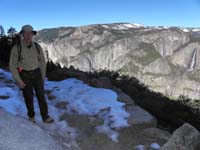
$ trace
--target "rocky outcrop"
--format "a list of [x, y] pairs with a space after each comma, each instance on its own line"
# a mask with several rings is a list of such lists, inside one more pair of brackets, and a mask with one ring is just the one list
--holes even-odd
[[[186, 97], [182, 96], [177, 100], [170, 99], [170, 98], [159, 93], [154, 92], [145, 85], [140, 82], [140, 81], [133, 77], [123, 76], [119, 76], [119, 74], [115, 72], [103, 71], [99, 73], [85, 73], [85, 75], [82, 71], [74, 70], [64, 69], [61, 71], [60, 69], [58, 72], [54, 71], [48, 74], [48, 79], [52, 80], [56, 80], [59, 78], [63, 78], [68, 76], [73, 78], [73, 75], [79, 79], [92, 86], [102, 88], [102, 87], [106, 88], [110, 88], [115, 91], [118, 95], [118, 101], [122, 102], [126, 104], [125, 106], [129, 106], [137, 104], [152, 114], [165, 126], [172, 131], [174, 130], [185, 122], [190, 123], [198, 129], [200, 128], [199, 105], [200, 107], [198, 100], [191, 100]], [[162, 80], [158, 80], [158, 85], [163, 84]], [[172, 86], [167, 88], [173, 88]], [[193, 86], [198, 86], [194, 84]], [[184, 84], [185, 82], [181, 83]]]
[[185, 124], [176, 130], [170, 138], [170, 134], [165, 131], [159, 131], [159, 129], [152, 129], [154, 128], [149, 129], [145, 129], [145, 132], [148, 137], [149, 133], [151, 135], [156, 135], [165, 139], [165, 140], [168, 139], [168, 140], [161, 148], [160, 145], [157, 143], [153, 143], [150, 145], [141, 145], [141, 144], [134, 147], [135, 150], [199, 150], [200, 138], [199, 139], [200, 133], [194, 127], [187, 123], [185, 123]]
[[178, 49], [183, 45], [189, 42], [190, 39], [189, 39], [188, 35], [183, 32], [177, 28], [172, 28], [170, 29], [162, 30], [155, 32], [142, 36], [142, 41], [146, 43], [150, 43], [154, 46], [156, 51], [164, 58], [167, 56], [169, 56], [173, 55], [176, 50]]
[[194, 43], [190, 43], [184, 47], [180, 50], [175, 53], [174, 54], [170, 59], [171, 59], [171, 63], [175, 66], [179, 66], [187, 69], [190, 71], [191, 71], [200, 67], [200, 60], [198, 59], [200, 56], [200, 51], [199, 46], [200, 48], [200, 43], [198, 42], [192, 42]]
[[199, 131], [190, 125], [191, 124], [186, 123], [185, 124], [176, 130], [166, 144], [165, 143], [161, 149], [162, 150], [199, 150], [200, 146], [200, 135]]
[[[116, 129], [119, 133], [119, 136], [118, 141], [113, 141], [104, 134], [97, 132], [96, 128], [97, 126], [102, 124], [104, 122], [96, 116], [97, 117], [91, 116], [75, 115], [71, 115], [65, 114], [65, 119], [66, 119], [70, 126], [76, 127], [80, 133], [78, 137], [77, 136], [77, 140], [80, 145], [81, 149], [86, 150], [105, 150], [109, 149], [124, 150], [129, 150], [133, 149], [134, 146], [140, 143], [147, 144], [151, 144], [151, 140], [146, 141], [147, 137], [148, 134], [142, 132], [144, 129], [149, 128], [155, 128], [157, 124], [157, 122], [155, 118], [147, 112], [141, 108], [137, 106], [131, 106], [127, 109], [130, 114], [129, 124], [130, 126], [126, 128], [122, 128]], [[153, 141], [157, 141], [163, 143], [159, 138], [158, 136], [153, 136]]]
[[0, 140], [0, 149], [3, 150], [28, 150], [26, 149], [36, 150], [40, 149], [45, 150], [64, 150], [64, 148], [60, 145], [58, 143], [47, 131], [32, 123], [22, 118], [15, 116], [12, 115], [0, 108]]
[[[197, 86], [200, 86], [199, 73], [200, 60], [199, 56], [200, 44], [199, 31], [192, 29], [183, 29], [174, 27], [170, 28], [162, 27], [147, 27], [130, 24], [117, 23], [115, 24], [110, 24], [94, 25], [78, 27], [66, 27], [41, 30], [36, 38], [44, 49], [47, 58], [55, 63], [68, 67], [72, 66], [77, 69], [84, 71], [112, 70], [120, 72], [122, 74], [126, 74], [137, 77], [142, 82], [148, 85], [152, 90], [163, 93], [168, 96], [177, 98], [180, 95], [187, 95], [191, 98], [196, 99], [199, 97], [197, 90], [193, 85], [194, 82]], [[184, 85], [183, 82], [187, 82], [187, 86]]]
[[[142, 132], [145, 128], [156, 128], [157, 124], [157, 119], [145, 110], [135, 104], [133, 100], [119, 89], [113, 86], [109, 78], [106, 77], [92, 78], [84, 80], [83, 82], [91, 84], [96, 87], [111, 87], [116, 93], [116, 100], [123, 102], [122, 109], [125, 114], [121, 113], [117, 107], [113, 108], [105, 106], [94, 114], [78, 113], [78, 109], [82, 109], [80, 106], [77, 110], [76, 108], [80, 104], [75, 104], [72, 110], [70, 106], [70, 102], [63, 97], [59, 97], [63, 93], [53, 93], [57, 91], [63, 91], [65, 97], [65, 93], [68, 100], [70, 97], [70, 93], [75, 93], [72, 101], [76, 100], [81, 101], [79, 96], [83, 96], [85, 91], [87, 92], [89, 89], [85, 90], [83, 85], [74, 87], [81, 90], [77, 93], [72, 91], [68, 93], [73, 86], [70, 82], [66, 82], [60, 86], [56, 82], [52, 82], [52, 86], [46, 86], [45, 91], [49, 108], [50, 115], [55, 119], [55, 122], [51, 124], [45, 124], [40, 120], [38, 106], [36, 104], [36, 123], [34, 124], [21, 117], [20, 116], [27, 117], [25, 111], [23, 99], [17, 96], [12, 99], [12, 96], [18, 89], [11, 79], [11, 74], [2, 70], [0, 74], [1, 80], [0, 84], [2, 87], [2, 91], [8, 91], [0, 93], [0, 106], [11, 113], [19, 115], [19, 116], [14, 116], [0, 109], [0, 139], [1, 137], [0, 145], [0, 149], [5, 150], [27, 149], [58, 150], [64, 149], [77, 150], [83, 149], [84, 150], [105, 150], [113, 148], [117, 150], [132, 150], [134, 146], [138, 145], [140, 142], [149, 145], [153, 141], [145, 139], [147, 134]], [[104, 99], [100, 97], [101, 92], [98, 96], [93, 93], [88, 92], [85, 98], [81, 98], [85, 101], [93, 98], [89, 96], [95, 95], [94, 101], [99, 96], [99, 101], [93, 102], [96, 104]], [[90, 103], [87, 106], [95, 109], [89, 111], [95, 111], [99, 109]], [[75, 75], [81, 78], [82, 74], [78, 75], [76, 72], [71, 72], [68, 76]], [[158, 136], [153, 136], [155, 140], [162, 143]], [[127, 123], [121, 118], [117, 116], [125, 116]], [[104, 103], [109, 102], [109, 99], [105, 99]], [[46, 80], [46, 85], [51, 84]], [[111, 106], [116, 105], [112, 101]], [[12, 103], [13, 108], [8, 104]], [[125, 124], [125, 126], [120, 126], [120, 124]], [[98, 89], [102, 91], [107, 89]], [[79, 83], [78, 79], [75, 83]], [[12, 90], [12, 94], [8, 93]], [[111, 114], [116, 112], [116, 115]], [[17, 100], [17, 105], [15, 108], [16, 102]], [[67, 88], [68, 85], [71, 88]], [[86, 105], [83, 102], [82, 105]]]

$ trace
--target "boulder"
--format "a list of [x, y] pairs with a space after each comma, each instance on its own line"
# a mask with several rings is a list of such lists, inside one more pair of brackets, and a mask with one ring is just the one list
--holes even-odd
[[184, 124], [176, 130], [175, 130], [173, 134], [166, 144], [165, 143], [161, 149], [162, 150], [185, 150], [183, 149], [192, 150], [199, 150], [200, 146], [200, 134], [198, 130], [189, 124], [187, 123], [186, 123]]

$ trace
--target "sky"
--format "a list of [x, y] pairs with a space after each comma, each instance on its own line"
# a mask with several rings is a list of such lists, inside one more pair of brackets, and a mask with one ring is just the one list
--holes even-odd
[[[45, 90], [51, 91], [51, 94], [55, 96], [55, 99], [49, 100], [48, 96], [46, 95], [50, 117], [51, 116], [54, 118], [56, 123], [53, 127], [64, 133], [67, 133], [64, 131], [73, 131], [72, 136], [75, 136], [77, 134], [77, 130], [73, 127], [69, 127], [66, 121], [63, 121], [59, 119], [64, 113], [72, 114], [76, 114], [94, 116], [99, 116], [105, 122], [101, 125], [96, 126], [97, 132], [104, 133], [114, 141], [117, 142], [118, 140], [118, 131], [113, 129], [121, 128], [129, 126], [128, 122], [129, 114], [130, 113], [126, 112], [124, 107], [125, 103], [119, 102], [117, 99], [117, 95], [114, 91], [107, 89], [100, 88], [96, 88], [89, 86], [81, 81], [74, 78], [63, 80], [58, 82], [50, 81], [46, 80], [45, 85]], [[6, 72], [0, 68], [0, 97], [0, 107], [11, 113], [22, 117], [27, 118], [25, 105], [24, 100], [22, 96], [22, 92], [18, 90], [18, 88], [14, 82], [12, 76], [10, 72]], [[36, 122], [41, 122], [40, 112], [36, 98], [34, 100], [34, 105], [36, 113]], [[67, 108], [61, 109], [55, 106], [60, 102], [67, 102]], [[7, 96], [7, 99], [1, 99], [2, 96]]]
[[193, 27], [200, 27], [200, 0], [55, 0], [57, 1], [51, 0], [0, 0], [1, 15], [0, 24], [4, 27], [6, 32], [9, 27], [13, 26], [18, 32], [23, 24], [31, 24], [36, 30], [40, 30], [46, 28], [51, 28], [65, 26], [81, 26], [93, 24], [115, 23], [119, 22], [138, 23], [147, 26], [170, 26]]

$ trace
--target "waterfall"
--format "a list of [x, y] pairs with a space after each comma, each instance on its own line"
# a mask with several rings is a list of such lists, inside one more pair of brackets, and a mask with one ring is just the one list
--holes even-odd
[[191, 71], [195, 68], [196, 64], [197, 51], [196, 47], [193, 51], [192, 59], [190, 65], [189, 64], [189, 69], [187, 70]]

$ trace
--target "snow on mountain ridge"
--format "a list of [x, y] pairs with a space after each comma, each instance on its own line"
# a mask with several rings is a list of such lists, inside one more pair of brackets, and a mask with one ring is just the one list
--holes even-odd
[[113, 29], [118, 30], [124, 30], [132, 28], [140, 28], [145, 27], [143, 25], [139, 24], [134, 24], [127, 23], [123, 24], [117, 24], [112, 27], [111, 25], [112, 30]]
[[183, 32], [190, 32], [190, 30], [186, 28], [182, 29]]
[[200, 28], [196, 28], [191, 30], [194, 32], [200, 32]]

